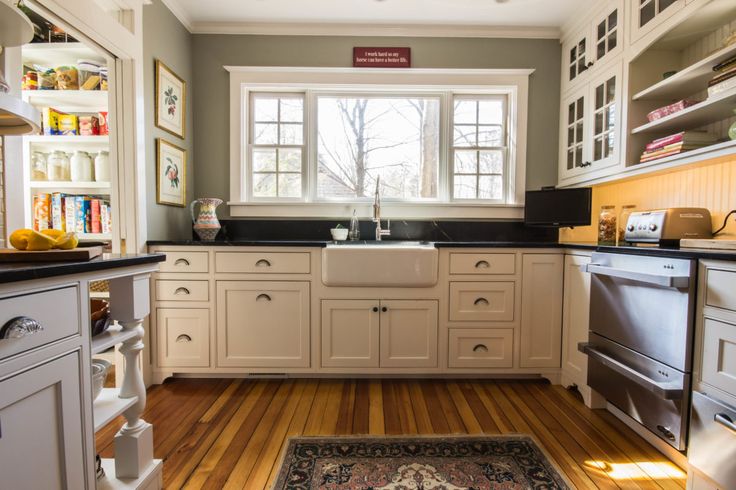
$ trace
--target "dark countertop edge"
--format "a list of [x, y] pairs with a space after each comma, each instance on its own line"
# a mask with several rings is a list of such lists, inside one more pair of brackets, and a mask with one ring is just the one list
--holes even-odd
[[[602, 252], [619, 253], [678, 258], [706, 259], [736, 261], [736, 251], [713, 249], [670, 248], [654, 246], [627, 246], [603, 245], [587, 242], [537, 242], [481, 241], [438, 241], [433, 242], [437, 248], [544, 248], [573, 249]], [[326, 240], [236, 240], [207, 242], [191, 240], [151, 240], [146, 243], [151, 246], [276, 246], [324, 247], [332, 241]]]
[[152, 254], [134, 254], [121, 256], [116, 254], [106, 254], [101, 257], [86, 261], [53, 262], [41, 263], [0, 263], [0, 284], [41, 279], [59, 276], [76, 274], [159, 262], [165, 261], [165, 254], [154, 253]]

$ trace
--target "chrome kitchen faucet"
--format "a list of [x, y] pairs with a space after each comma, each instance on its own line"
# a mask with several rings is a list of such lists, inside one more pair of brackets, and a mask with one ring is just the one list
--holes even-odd
[[376, 179], [376, 185], [374, 201], [373, 208], [373, 220], [376, 224], [375, 237], [376, 241], [381, 241], [383, 236], [390, 236], [390, 220], [387, 221], [387, 229], [382, 231], [381, 224], [381, 211], [380, 188], [380, 174]]

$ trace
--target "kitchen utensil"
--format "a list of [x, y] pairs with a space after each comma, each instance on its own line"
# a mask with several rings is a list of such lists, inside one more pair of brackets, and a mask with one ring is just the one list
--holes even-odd
[[111, 366], [111, 363], [102, 359], [92, 359], [92, 374], [93, 396], [93, 401], [99, 396], [102, 391], [106, 377]]

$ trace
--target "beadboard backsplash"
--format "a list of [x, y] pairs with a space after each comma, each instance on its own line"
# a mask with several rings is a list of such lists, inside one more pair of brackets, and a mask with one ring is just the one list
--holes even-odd
[[[649, 175], [629, 180], [594, 186], [592, 200], [592, 226], [560, 230], [560, 241], [595, 241], [597, 237], [597, 223], [601, 205], [616, 205], [616, 213], [620, 213], [622, 205], [635, 204], [638, 210], [654, 209], [680, 206], [689, 207], [706, 207], [712, 212], [714, 230], [720, 226], [729, 210], [736, 209], [736, 154], [700, 163], [696, 165], [658, 175]], [[736, 238], [736, 224], [732, 220], [722, 234], [723, 237]]]

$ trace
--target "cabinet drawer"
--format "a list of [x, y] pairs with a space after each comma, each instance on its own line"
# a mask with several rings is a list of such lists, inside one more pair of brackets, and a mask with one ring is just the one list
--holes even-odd
[[217, 273], [253, 273], [310, 274], [310, 254], [306, 252], [217, 252], [215, 260], [215, 268]]
[[477, 253], [450, 253], [450, 274], [455, 275], [461, 274], [484, 275], [503, 274], [510, 275], [515, 273], [515, 254], [499, 254]]
[[209, 301], [209, 282], [204, 280], [191, 281], [181, 280], [155, 280], [156, 299], [160, 301]]
[[726, 271], [722, 270], [708, 269], [706, 276], [706, 294], [705, 301], [706, 305], [732, 310], [736, 310], [736, 272]]
[[158, 365], [162, 367], [209, 367], [209, 320], [210, 310], [205, 308], [199, 309], [175, 308], [157, 308], [156, 313], [156, 325], [157, 357]]
[[80, 335], [82, 326], [79, 308], [79, 292], [76, 286], [63, 288], [8, 298], [0, 300], [0, 328], [7, 325], [9, 321], [17, 317], [28, 317], [39, 323], [43, 330], [17, 338], [0, 339], [0, 360], [13, 355], [74, 335]]
[[513, 329], [473, 329], [449, 328], [449, 347], [448, 364], [450, 368], [473, 368], [477, 367], [490, 368], [513, 368]]
[[450, 308], [449, 315], [451, 321], [514, 321], [514, 298], [515, 282], [450, 282]]
[[701, 377], [702, 381], [722, 390], [736, 397], [736, 325], [707, 318], [704, 320], [703, 335], [703, 342], [702, 369]]
[[176, 251], [163, 251], [166, 255], [166, 260], [161, 263], [159, 272], [177, 272], [200, 273], [204, 273], [208, 272], [208, 252]]

